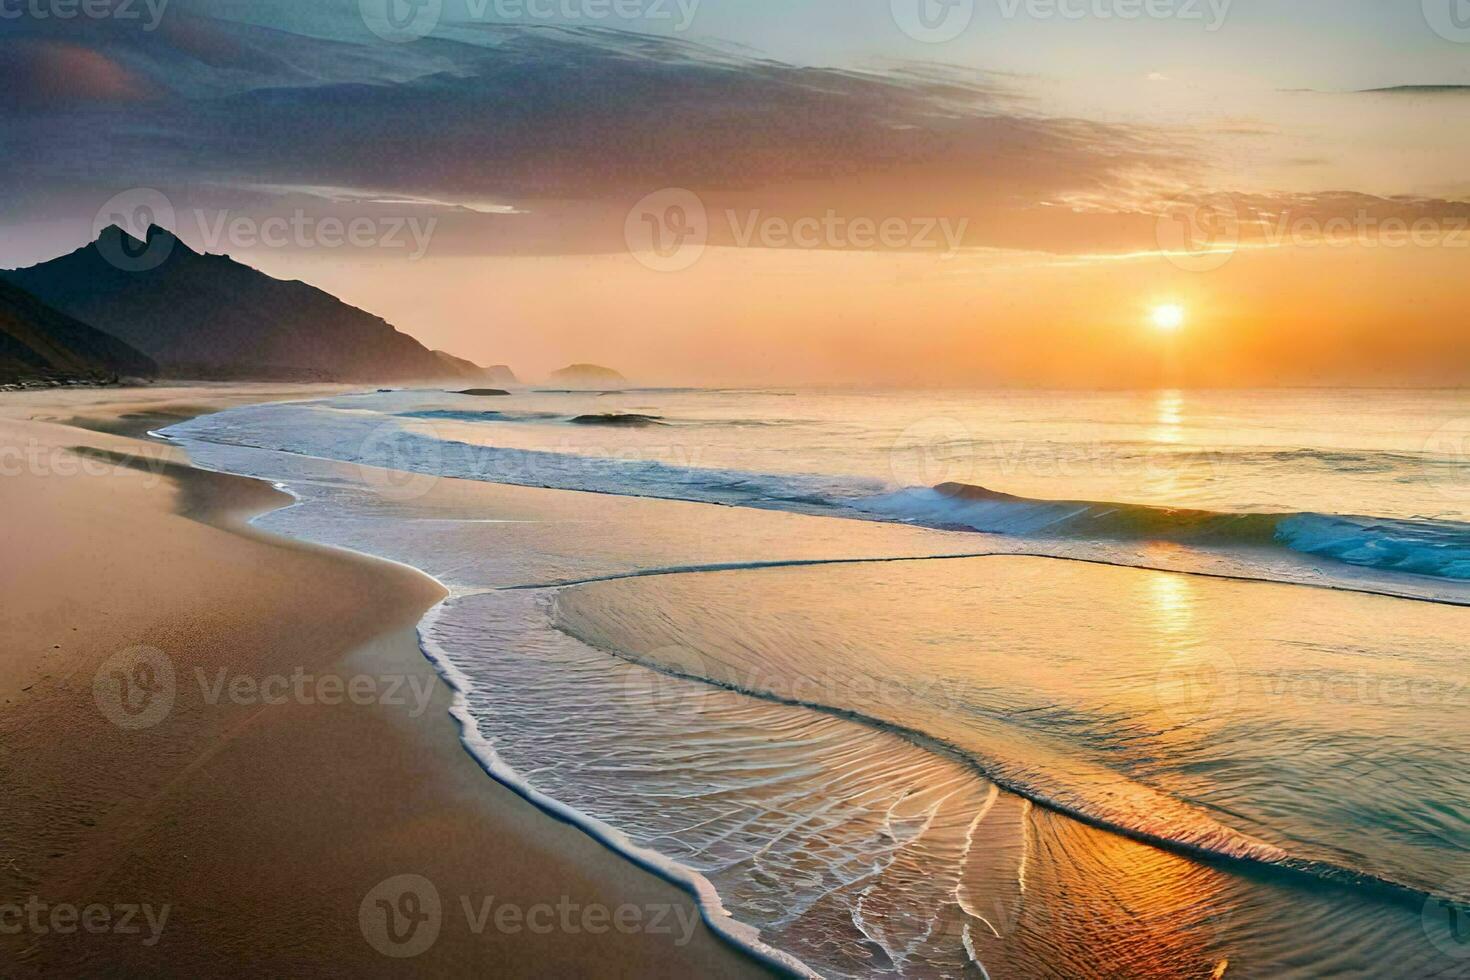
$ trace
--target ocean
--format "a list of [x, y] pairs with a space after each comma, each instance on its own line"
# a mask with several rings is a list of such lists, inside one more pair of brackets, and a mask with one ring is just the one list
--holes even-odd
[[237, 408], [165, 430], [202, 466], [273, 480], [299, 501], [258, 521], [264, 529], [406, 562], [441, 580], [452, 594], [420, 627], [425, 651], [459, 688], [466, 743], [490, 773], [700, 895], [708, 920], [731, 940], [789, 971], [836, 976], [1420, 977], [1470, 975], [1470, 644], [1470, 395], [1457, 391], [1325, 390], [1113, 393], [643, 389], [611, 392], [517, 391], [502, 398], [413, 389]]

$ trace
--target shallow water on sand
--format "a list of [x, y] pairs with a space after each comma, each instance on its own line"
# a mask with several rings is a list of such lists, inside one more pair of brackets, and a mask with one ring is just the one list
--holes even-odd
[[1470, 609], [1385, 598], [1031, 558], [1005, 556], [630, 579], [585, 585], [558, 596], [558, 623], [586, 641], [660, 667], [783, 700], [833, 707], [942, 740], [980, 761], [986, 772], [1029, 795], [1130, 833], [1264, 863], [1314, 865], [1326, 876], [1372, 876], [1425, 892], [1442, 892], [1470, 873], [1470, 775], [1461, 764], [1470, 750], [1470, 688], [1462, 674]]

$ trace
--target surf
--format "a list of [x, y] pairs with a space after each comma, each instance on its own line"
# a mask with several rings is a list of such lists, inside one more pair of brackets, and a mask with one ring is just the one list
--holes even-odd
[[956, 528], [1010, 536], [1113, 541], [1164, 542], [1222, 548], [1275, 546], [1352, 565], [1458, 581], [1470, 580], [1470, 525], [1444, 520], [1406, 520], [1319, 513], [1235, 513], [1112, 502], [1025, 498], [974, 485], [949, 483], [922, 489], [908, 489], [853, 502], [852, 507], [887, 518], [936, 528]]

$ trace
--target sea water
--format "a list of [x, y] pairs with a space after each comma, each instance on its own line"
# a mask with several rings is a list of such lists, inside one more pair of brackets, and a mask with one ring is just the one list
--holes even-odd
[[[407, 561], [441, 578], [455, 595], [424, 624], [425, 647], [457, 673], [470, 723], [500, 772], [710, 887], [709, 911], [735, 940], [833, 975], [1450, 976], [1469, 962], [1459, 904], [1470, 899], [1467, 668], [1470, 402], [1458, 392], [1277, 392], [1094, 394], [644, 390], [606, 393], [520, 392], [498, 399], [413, 390], [236, 409], [169, 429], [203, 465], [270, 478], [296, 492], [303, 505], [263, 519], [264, 527]], [[599, 493], [481, 497], [446, 492], [463, 481]], [[637, 497], [727, 505], [656, 504]]]

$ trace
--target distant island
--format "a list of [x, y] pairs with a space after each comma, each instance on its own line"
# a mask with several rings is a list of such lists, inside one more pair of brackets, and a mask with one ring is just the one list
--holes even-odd
[[575, 364], [552, 373], [550, 381], [573, 387], [602, 387], [626, 384], [628, 379], [616, 370], [594, 364]]

